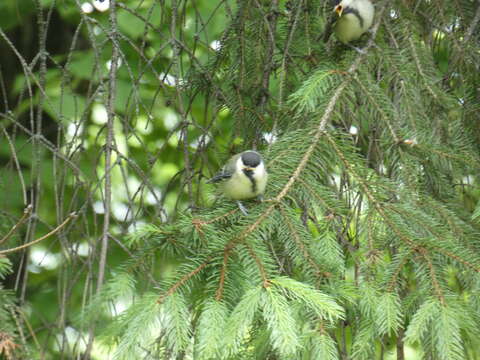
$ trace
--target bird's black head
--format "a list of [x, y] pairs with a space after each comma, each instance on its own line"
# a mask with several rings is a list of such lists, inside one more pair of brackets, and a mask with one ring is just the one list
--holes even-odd
[[242, 161], [245, 166], [256, 168], [261, 162], [261, 157], [257, 152], [251, 151], [245, 151], [241, 156]]

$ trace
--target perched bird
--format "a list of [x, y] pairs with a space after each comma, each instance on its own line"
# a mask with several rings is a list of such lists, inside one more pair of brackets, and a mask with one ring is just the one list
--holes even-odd
[[373, 5], [370, 0], [336, 0], [334, 10], [335, 13], [327, 23], [326, 29], [324, 33], [324, 42], [327, 42], [333, 30], [338, 40], [343, 43], [347, 44], [352, 41], [359, 39], [372, 25], [375, 11]]
[[214, 177], [206, 182], [211, 183], [221, 182], [220, 189], [226, 197], [237, 201], [238, 205], [243, 214], [247, 215], [247, 212], [240, 200], [245, 200], [257, 197], [261, 198], [265, 190], [268, 176], [264, 162], [260, 154], [255, 151], [250, 150], [234, 155]]

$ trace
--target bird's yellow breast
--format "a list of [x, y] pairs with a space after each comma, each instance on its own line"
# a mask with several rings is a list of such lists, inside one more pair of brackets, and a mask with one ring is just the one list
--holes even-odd
[[267, 176], [266, 172], [260, 173], [254, 173], [253, 177], [256, 183], [255, 190], [252, 181], [242, 172], [235, 172], [231, 178], [221, 184], [223, 192], [225, 196], [231, 199], [237, 200], [241, 200], [250, 199], [258, 196], [264, 193], [267, 181]]
[[362, 27], [357, 17], [353, 14], [345, 14], [339, 18], [335, 26], [334, 31], [336, 36], [338, 40], [345, 44], [355, 40], [359, 39], [365, 31]]

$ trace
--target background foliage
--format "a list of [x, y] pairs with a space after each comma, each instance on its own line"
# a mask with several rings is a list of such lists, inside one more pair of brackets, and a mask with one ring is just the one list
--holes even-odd
[[[361, 43], [362, 54], [334, 42], [319, 42], [331, 2], [318, 0], [212, 0], [78, 1], [42, 0], [0, 1], [0, 264], [0, 353], [7, 359], [426, 359], [480, 359], [478, 334], [480, 315], [479, 197], [480, 3], [474, 0], [410, 0], [376, 1], [376, 23]], [[264, 153], [270, 174], [265, 203], [248, 203], [249, 216], [242, 216], [231, 202], [216, 198], [214, 188], [204, 183], [231, 154], [253, 147]]]

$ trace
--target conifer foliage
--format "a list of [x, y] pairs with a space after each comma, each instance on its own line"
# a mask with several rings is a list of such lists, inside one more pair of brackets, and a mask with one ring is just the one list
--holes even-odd
[[[101, 80], [108, 116], [104, 150], [106, 158], [98, 185], [111, 190], [109, 171], [124, 166], [141, 178], [142, 189], [156, 186], [149, 168], [140, 169], [115, 140], [117, 131], [133, 141], [136, 117], [159, 115], [154, 106], [170, 107], [180, 120], [155, 152], [163, 162], [161, 152], [174, 143], [173, 158], [181, 170], [161, 187], [157, 211], [141, 215], [142, 203], [131, 207], [136, 219], [115, 237], [129, 258], [87, 271], [100, 279], [86, 297], [88, 303], [71, 322], [87, 333], [85, 355], [97, 346], [109, 346], [113, 359], [428, 359], [451, 360], [480, 359], [480, 242], [479, 161], [480, 139], [480, 3], [472, 0], [377, 0], [374, 25], [358, 44], [361, 52], [339, 44], [333, 36], [326, 45], [319, 40], [334, 5], [324, 0], [279, 0], [209, 1], [207, 18], [198, 1], [110, 2], [107, 18], [94, 20], [93, 15], [81, 14], [90, 35], [83, 40], [110, 52], [109, 76]], [[249, 215], [241, 214], [235, 203], [217, 195], [214, 185], [204, 183], [232, 154], [254, 147], [263, 154], [270, 175], [264, 202], [245, 202]], [[130, 80], [134, 90], [122, 108], [114, 96], [124, 84], [122, 77]], [[104, 230], [93, 262], [107, 263], [108, 230]], [[142, 99], [142, 85], [167, 102]], [[153, 35], [165, 40], [157, 49], [148, 47]], [[131, 26], [141, 24], [143, 35], [135, 38]], [[106, 33], [103, 44], [93, 34], [100, 29]], [[107, 214], [110, 193], [101, 192]], [[135, 20], [128, 28], [121, 18], [128, 15]], [[114, 116], [123, 115], [122, 126], [114, 126]], [[115, 308], [121, 302], [129, 304], [122, 312]], [[103, 95], [89, 92], [90, 100]], [[152, 86], [151, 76], [162, 85]], [[113, 225], [104, 219], [103, 229]], [[101, 191], [90, 187], [91, 194]]]
[[[215, 92], [222, 88], [220, 103], [232, 113], [245, 145], [255, 144], [265, 152], [270, 176], [266, 202], [250, 206], [250, 215], [243, 216], [226, 200], [198, 210], [183, 213], [171, 223], [146, 226], [131, 237], [131, 245], [140, 252], [139, 259], [158, 255], [180, 260], [175, 272], [160, 282], [157, 298], [145, 294], [140, 301], [150, 298], [146, 306], [134, 306], [119, 317], [120, 322], [151, 310], [147, 323], [128, 320], [117, 340], [119, 344], [142, 344], [153, 326], [164, 335], [150, 342], [173, 358], [188, 355], [200, 359], [342, 359], [372, 359], [395, 350], [397, 359], [404, 359], [406, 344], [429, 358], [452, 360], [478, 357], [478, 306], [480, 262], [478, 232], [465, 197], [472, 182], [478, 181], [478, 142], [475, 136], [479, 99], [478, 87], [479, 41], [477, 27], [479, 8], [476, 2], [418, 1], [376, 2], [376, 22], [361, 53], [318, 42], [329, 6], [317, 1], [282, 2], [240, 2], [221, 40], [221, 50], [203, 72], [194, 71], [189, 75], [197, 91]], [[258, 143], [260, 135], [270, 132], [278, 139], [269, 145]], [[142, 353], [142, 346], [133, 346], [128, 349]]]

